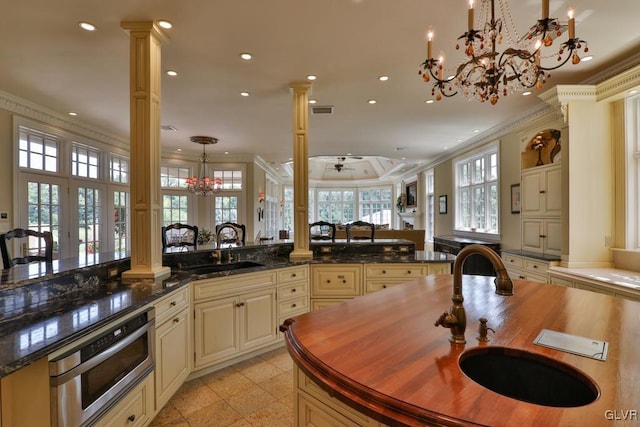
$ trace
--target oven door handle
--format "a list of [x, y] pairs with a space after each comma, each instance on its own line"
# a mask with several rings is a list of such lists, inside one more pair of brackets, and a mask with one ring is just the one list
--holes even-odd
[[80, 375], [104, 361], [133, 342], [140, 337], [149, 331], [154, 324], [154, 320], [151, 320], [142, 327], [107, 349], [84, 362], [67, 372], [55, 377], [50, 377], [50, 382], [52, 386], [58, 386]]

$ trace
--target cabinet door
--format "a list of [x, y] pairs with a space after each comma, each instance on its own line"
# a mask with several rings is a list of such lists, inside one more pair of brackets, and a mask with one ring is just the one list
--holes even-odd
[[551, 168], [545, 170], [545, 198], [544, 215], [549, 216], [561, 216], [562, 212], [562, 199], [561, 195], [562, 181], [562, 177], [561, 168], [559, 166]]
[[156, 329], [156, 367], [155, 371], [156, 385], [156, 401], [158, 409], [161, 408], [178, 389], [187, 377], [190, 370], [189, 363], [191, 356], [191, 344], [189, 322], [189, 310], [185, 309], [175, 315], [173, 318], [166, 321]]
[[244, 350], [252, 348], [275, 341], [277, 337], [276, 306], [276, 290], [274, 288], [242, 295], [239, 297], [238, 308], [240, 309], [241, 323], [241, 337], [240, 348]]
[[522, 173], [521, 198], [521, 215], [532, 215], [534, 216], [541, 215], [543, 208], [541, 193], [544, 189], [543, 175], [538, 171], [533, 172]]
[[362, 280], [361, 275], [362, 268], [360, 264], [339, 264], [335, 265], [312, 265], [312, 278], [311, 297], [318, 297], [337, 298], [344, 297], [353, 297], [361, 295], [362, 285]]
[[210, 365], [225, 357], [233, 356], [240, 351], [239, 335], [236, 305], [238, 301], [236, 297], [231, 297], [195, 304], [195, 318], [194, 322], [195, 342], [195, 363], [193, 367], [197, 368]]
[[545, 239], [544, 244], [544, 253], [551, 254], [560, 255], [562, 251], [562, 240], [563, 242], [561, 219], [548, 219], [544, 221], [543, 227]]

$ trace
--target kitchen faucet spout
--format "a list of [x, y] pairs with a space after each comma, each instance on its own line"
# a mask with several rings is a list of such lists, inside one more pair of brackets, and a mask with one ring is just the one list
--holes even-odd
[[464, 299], [462, 293], [462, 273], [464, 262], [468, 256], [475, 254], [481, 255], [490, 261], [496, 271], [496, 278], [494, 282], [496, 286], [496, 293], [499, 295], [508, 296], [513, 295], [513, 284], [499, 255], [491, 249], [485, 246], [473, 244], [465, 247], [458, 253], [454, 262], [452, 306], [451, 307], [449, 313], [443, 313], [435, 323], [435, 326], [442, 326], [451, 329], [451, 335], [449, 339], [452, 343], [461, 344], [467, 343], [464, 337], [466, 326], [466, 315], [463, 304]]

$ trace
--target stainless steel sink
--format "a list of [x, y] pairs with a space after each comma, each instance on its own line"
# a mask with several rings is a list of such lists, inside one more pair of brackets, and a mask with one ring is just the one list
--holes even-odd
[[514, 399], [544, 406], [559, 407], [577, 407], [589, 404], [597, 399], [599, 395], [599, 390], [596, 384], [583, 373], [569, 365], [531, 352], [505, 347], [478, 347], [465, 352], [460, 356], [459, 363], [461, 370], [471, 379], [477, 383], [495, 392]]
[[235, 262], [223, 264], [206, 264], [189, 266], [184, 268], [187, 271], [194, 274], [206, 274], [225, 271], [250, 268], [255, 267], [260, 267], [264, 265], [262, 264], [250, 261], [241, 261], [239, 262]]

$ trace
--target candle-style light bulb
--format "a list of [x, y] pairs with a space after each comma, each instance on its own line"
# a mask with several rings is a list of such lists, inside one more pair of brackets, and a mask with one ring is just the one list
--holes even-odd
[[547, 19], [549, 16], [549, 0], [542, 0], [542, 19]]
[[433, 35], [433, 31], [431, 30], [429, 30], [427, 34], [427, 44], [428, 52], [427, 59], [431, 59], [432, 57], [432, 47]]
[[443, 66], [444, 58], [442, 53], [441, 53], [439, 58], [438, 77], [439, 80], [443, 80]]
[[571, 7], [568, 11], [568, 16], [569, 20], [568, 21], [568, 25], [569, 39], [574, 39], [575, 37], [575, 18], [574, 16], [575, 12]]
[[468, 20], [468, 29], [469, 31], [473, 30], [474, 18], [474, 0], [469, 0]]

